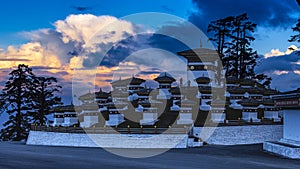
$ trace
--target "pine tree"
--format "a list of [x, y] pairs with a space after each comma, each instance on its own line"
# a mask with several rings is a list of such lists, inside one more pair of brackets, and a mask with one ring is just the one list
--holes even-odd
[[217, 45], [217, 49], [218, 53], [224, 55], [224, 48], [225, 50], [228, 46], [228, 42], [227, 41], [230, 36], [231, 31], [233, 27], [232, 23], [234, 19], [234, 17], [232, 16], [230, 16], [223, 19], [218, 19], [220, 20], [213, 21], [208, 25], [208, 29], [207, 32], [213, 32], [215, 33], [213, 38], [210, 38], [208, 39], [214, 41]]
[[256, 67], [256, 60], [258, 57], [257, 52], [253, 50], [250, 46], [251, 46], [251, 42], [255, 40], [255, 39], [252, 35], [253, 31], [254, 32], [257, 25], [254, 23], [250, 22], [248, 17], [246, 13], [245, 13], [238, 16], [236, 16], [233, 22], [234, 29], [232, 30], [231, 39], [231, 45], [228, 51], [228, 53], [234, 61], [231, 68], [228, 73], [229, 75], [234, 76], [240, 78], [253, 78], [255, 75], [254, 70], [255, 65]]
[[255, 39], [252, 34], [253, 34], [257, 25], [251, 22], [248, 17], [246, 13], [236, 16], [231, 16], [211, 22], [208, 27], [208, 32], [214, 32], [213, 37], [209, 39], [216, 43], [218, 53], [220, 54], [223, 65], [225, 72], [225, 77], [233, 76], [241, 79], [246, 78], [254, 79], [263, 84], [264, 86], [269, 87], [271, 78], [263, 74], [255, 75], [254, 69], [257, 64], [257, 60], [258, 56], [257, 52], [251, 48], [251, 44]]
[[[233, 28], [233, 24], [234, 17], [232, 16], [230, 16], [223, 19], [218, 19], [220, 20], [213, 21], [209, 24], [207, 32], [214, 32], [213, 37], [208, 39], [216, 43], [217, 47], [217, 52], [219, 53], [222, 64], [227, 73], [230, 68], [230, 61], [227, 57], [226, 59], [225, 51], [228, 46], [229, 45], [228, 40], [230, 37], [231, 29]], [[217, 75], [217, 79], [220, 79], [221, 77], [221, 64], [218, 64]]]
[[[300, 43], [300, 19], [298, 19], [298, 22], [295, 27], [292, 28], [293, 31], [297, 33], [296, 35], [292, 35], [289, 40], [289, 42], [295, 42]], [[296, 53], [300, 55], [300, 51], [296, 51], [298, 52]]]
[[2, 140], [13, 140], [17, 141], [21, 140], [26, 139], [29, 131], [30, 125], [30, 117], [28, 116], [28, 112], [32, 107], [32, 101], [30, 96], [31, 94], [30, 88], [32, 88], [33, 83], [35, 76], [32, 72], [32, 69], [28, 67], [28, 65], [21, 64], [9, 74], [9, 78], [5, 85], [4, 89], [0, 95], [0, 104], [2, 111], [9, 115], [9, 119], [4, 123], [4, 127], [1, 131], [0, 138]]
[[34, 124], [42, 125], [46, 124], [47, 120], [47, 115], [51, 114], [51, 109], [55, 106], [62, 104], [61, 102], [61, 98], [57, 96], [55, 96], [55, 93], [59, 93], [62, 87], [57, 84], [57, 79], [53, 77], [36, 77], [34, 83], [35, 81], [32, 91], [31, 95], [34, 104], [33, 111], [30, 111], [30, 115], [32, 118]]

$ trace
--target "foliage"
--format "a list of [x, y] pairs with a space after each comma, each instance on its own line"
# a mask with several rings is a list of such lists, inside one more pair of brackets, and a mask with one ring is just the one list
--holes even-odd
[[9, 78], [5, 85], [5, 86], [0, 96], [1, 109], [6, 112], [9, 116], [9, 120], [4, 123], [4, 129], [1, 130], [0, 138], [3, 140], [21, 140], [26, 138], [29, 131], [29, 123], [30, 119], [27, 112], [31, 109], [32, 105], [32, 100], [30, 97], [31, 93], [30, 88], [32, 88], [33, 83], [35, 76], [32, 72], [32, 69], [27, 66], [28, 65], [20, 64], [17, 69], [12, 71], [9, 75]]
[[[289, 40], [287, 41], [291, 42], [295, 42], [300, 43], [300, 19], [298, 19], [298, 22], [295, 27], [292, 28], [293, 31], [297, 33], [296, 34], [291, 36]], [[300, 51], [296, 52], [300, 55]]]
[[4, 87], [0, 96], [0, 104], [2, 111], [8, 114], [9, 118], [4, 124], [4, 128], [1, 130], [0, 139], [3, 140], [10, 140], [19, 141], [27, 138], [29, 131], [31, 123], [45, 124], [47, 120], [46, 115], [50, 114], [50, 110], [56, 105], [61, 104], [61, 99], [53, 94], [60, 91], [61, 86], [57, 85], [57, 80], [53, 77], [38, 77], [33, 74], [32, 69], [28, 65], [20, 64], [16, 69], [9, 73], [9, 78]]
[[[243, 79], [243, 78], [258, 79], [261, 81], [266, 82], [265, 85], [268, 86], [269, 82], [271, 79], [264, 75], [259, 76], [255, 75], [254, 69], [257, 63], [258, 53], [251, 48], [251, 44], [255, 39], [252, 34], [255, 32], [256, 24], [250, 21], [246, 13], [236, 16], [231, 16], [211, 22], [208, 27], [208, 32], [214, 32], [213, 37], [209, 39], [213, 41], [217, 44], [217, 50], [220, 55], [225, 71], [225, 76], [227, 77], [232, 76]], [[263, 77], [263, 79], [260, 78]]]
[[57, 79], [53, 77], [36, 77], [34, 83], [34, 88], [30, 91], [32, 91], [31, 96], [33, 100], [34, 105], [33, 106], [32, 111], [29, 112], [31, 117], [32, 117], [32, 122], [35, 124], [41, 125], [46, 124], [47, 120], [47, 115], [51, 114], [51, 109], [56, 106], [61, 105], [61, 98], [57, 96], [55, 96], [55, 93], [59, 93], [62, 87], [57, 84]]

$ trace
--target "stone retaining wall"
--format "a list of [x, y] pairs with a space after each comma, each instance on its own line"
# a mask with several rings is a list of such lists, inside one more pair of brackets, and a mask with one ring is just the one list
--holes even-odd
[[[185, 134], [88, 134], [64, 133], [37, 131], [30, 131], [29, 138], [28, 136], [27, 144], [34, 145], [68, 146], [114, 148], [188, 148], [188, 136]], [[209, 144], [222, 145], [254, 144], [261, 143], [268, 141], [278, 141], [282, 138], [283, 132], [283, 125], [258, 125], [256, 126], [231, 126], [212, 128], [214, 127], [196, 127], [192, 130], [192, 134], [197, 137], [199, 137], [205, 142]], [[92, 140], [97, 140], [96, 143]]]
[[188, 136], [185, 134], [87, 134], [65, 133], [52, 132], [38, 131], [30, 131], [26, 144], [31, 145], [39, 145], [62, 146], [90, 147], [115, 148], [187, 148], [188, 140]]
[[205, 142], [209, 144], [222, 145], [228, 145], [249, 144], [253, 144], [262, 143], [266, 141], [278, 141], [282, 138], [283, 134], [283, 126], [281, 125], [254, 125], [250, 126], [235, 126], [215, 127], [217, 128], [209, 127], [195, 127], [193, 130], [193, 135], [199, 137]]

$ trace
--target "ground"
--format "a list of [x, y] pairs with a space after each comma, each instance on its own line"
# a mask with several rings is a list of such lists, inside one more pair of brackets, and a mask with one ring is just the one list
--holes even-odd
[[[272, 155], [262, 151], [262, 145], [260, 144], [255, 145], [233, 146], [219, 146], [207, 145], [201, 148], [185, 149], [173, 149], [163, 154], [153, 157], [138, 159], [133, 159], [121, 157], [110, 153], [100, 148], [85, 148], [63, 147], [33, 146], [25, 145], [22, 143], [0, 143], [0, 169], [23, 169], [28, 168], [33, 169], [37, 168], [41, 169], [48, 168], [64, 168], [81, 169], [102, 168], [109, 169], [116, 168], [121, 169], [150, 168], [154, 168], [158, 169], [163, 168], [182, 168], [187, 169], [202, 168], [206, 169], [213, 168], [237, 168], [252, 169], [262, 168], [266, 169], [271, 168], [284, 168], [293, 169], [300, 168], [300, 160], [292, 160]], [[139, 150], [142, 151], [149, 151], [147, 150]]]

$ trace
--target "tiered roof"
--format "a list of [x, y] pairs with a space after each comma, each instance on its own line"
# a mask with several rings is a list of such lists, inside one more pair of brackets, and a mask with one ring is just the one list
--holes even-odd
[[169, 73], [165, 72], [163, 73], [162, 73], [157, 77], [153, 80], [157, 81], [159, 83], [166, 83], [170, 84], [176, 81]]
[[185, 58], [190, 62], [213, 62], [219, 59], [219, 55], [216, 50], [209, 49], [205, 48], [198, 48], [196, 49], [192, 49], [179, 52], [177, 54], [184, 57]]
[[74, 105], [72, 103], [71, 105], [67, 105], [54, 107], [51, 111], [54, 112], [76, 112], [75, 109]]
[[240, 80], [236, 77], [231, 76], [227, 78], [226, 79], [226, 83], [229, 84], [237, 84], [235, 85], [239, 84]]
[[95, 95], [96, 98], [100, 99], [103, 98], [101, 99], [105, 98], [108, 98], [110, 94], [102, 91], [101, 87], [99, 91], [100, 92], [96, 92]]
[[139, 89], [136, 93], [138, 94], [136, 95], [143, 96], [149, 96], [149, 95], [152, 90], [153, 89], [148, 89], [142, 88], [144, 89]]
[[194, 81], [198, 84], [209, 84], [211, 81], [212, 80], [208, 77], [203, 76], [196, 78]]
[[91, 92], [88, 93], [83, 95], [79, 97], [79, 100], [83, 100], [81, 101], [86, 100], [94, 100], [95, 96], [95, 94], [93, 93], [89, 93]]
[[254, 99], [243, 99], [243, 100], [239, 102], [242, 106], [247, 107], [255, 107], [259, 106], [261, 102]]
[[240, 86], [255, 86], [256, 83], [258, 83], [254, 80], [250, 79], [243, 79], [239, 80], [239, 82]]
[[133, 77], [131, 78], [125, 79], [123, 80], [121, 79], [111, 82], [112, 86], [120, 86], [135, 85], [139, 85], [143, 83], [144, 81], [145, 83], [145, 80], [140, 78]]

